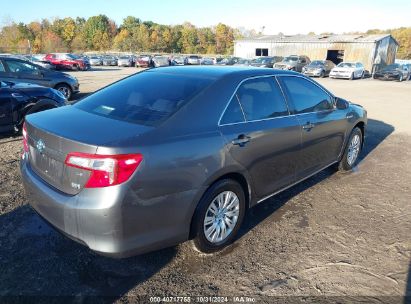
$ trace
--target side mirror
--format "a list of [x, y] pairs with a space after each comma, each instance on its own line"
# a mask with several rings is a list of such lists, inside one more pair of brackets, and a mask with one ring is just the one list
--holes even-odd
[[340, 110], [344, 110], [348, 108], [349, 104], [346, 100], [337, 97], [336, 100], [336, 108]]

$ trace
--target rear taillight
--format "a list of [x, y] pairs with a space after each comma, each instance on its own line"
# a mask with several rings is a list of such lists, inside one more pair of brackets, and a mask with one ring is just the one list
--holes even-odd
[[93, 188], [106, 187], [120, 184], [128, 180], [135, 171], [143, 159], [143, 155], [139, 154], [106, 155], [87, 154], [83, 153], [74, 152], [68, 154], [65, 161], [65, 165], [90, 171], [92, 172], [89, 179], [85, 185], [85, 188]]
[[30, 152], [29, 151], [29, 149], [27, 135], [27, 130], [26, 125], [24, 122], [23, 125], [22, 133], [23, 139], [23, 156], [24, 158], [24, 153]]

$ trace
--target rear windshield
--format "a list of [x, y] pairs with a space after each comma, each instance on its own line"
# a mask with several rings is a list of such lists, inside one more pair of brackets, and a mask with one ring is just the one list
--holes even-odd
[[110, 118], [150, 126], [157, 126], [166, 120], [197, 95], [212, 83], [213, 79], [209, 78], [196, 77], [183, 75], [173, 75], [164, 73], [142, 72], [111, 85], [93, 94], [73, 106], [91, 113]]

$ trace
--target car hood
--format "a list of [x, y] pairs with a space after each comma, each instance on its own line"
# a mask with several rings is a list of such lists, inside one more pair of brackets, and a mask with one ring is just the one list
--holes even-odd
[[132, 146], [138, 136], [155, 128], [142, 125], [116, 120], [90, 113], [72, 106], [61, 107], [47, 113], [47, 111], [30, 115], [29, 119], [29, 123], [47, 132], [69, 140], [89, 145], [101, 147], [116, 147], [120, 148], [125, 147]]
[[282, 62], [284, 61], [276, 63], [275, 64], [275, 65], [282, 66], [293, 66], [297, 64], [297, 62]]
[[65, 104], [66, 100], [64, 97], [60, 96], [60, 94], [55, 90], [51, 88], [41, 86], [36, 84], [26, 83], [17, 83], [5, 82], [7, 83], [9, 88], [17, 92], [19, 92], [27, 96], [38, 98], [48, 98], [53, 100], [60, 104]]
[[28, 83], [22, 83], [24, 82], [19, 83], [7, 82], [3, 82], [7, 84], [9, 88], [11, 88], [21, 90], [28, 89], [32, 90], [34, 88], [45, 88], [41, 86], [36, 84]]

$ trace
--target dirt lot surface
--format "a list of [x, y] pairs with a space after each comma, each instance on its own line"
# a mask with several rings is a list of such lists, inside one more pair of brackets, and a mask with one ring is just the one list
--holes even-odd
[[[368, 109], [369, 123], [365, 147], [361, 161], [353, 172], [343, 174], [327, 169], [302, 183], [260, 204], [249, 211], [239, 239], [223, 252], [211, 255], [200, 255], [191, 248], [190, 243], [152, 253], [123, 260], [115, 260], [99, 256], [57, 233], [35, 214], [28, 205], [21, 183], [18, 169], [21, 146], [20, 137], [4, 137], [0, 139], [0, 296], [14, 296], [18, 295], [111, 296], [106, 301], [134, 302], [142, 296], [229, 296], [228, 300], [233, 301], [232, 296], [251, 296], [258, 302], [287, 301], [308, 301], [305, 297], [291, 298], [278, 296], [314, 296], [316, 301], [350, 301], [404, 303], [404, 294], [411, 296], [410, 268], [411, 246], [411, 81], [404, 83], [379, 81], [368, 79], [354, 81], [322, 79], [319, 81], [337, 95], [362, 104]], [[105, 68], [94, 71], [72, 73], [80, 80], [82, 93], [90, 92], [138, 70], [134, 68], [114, 69]]]

